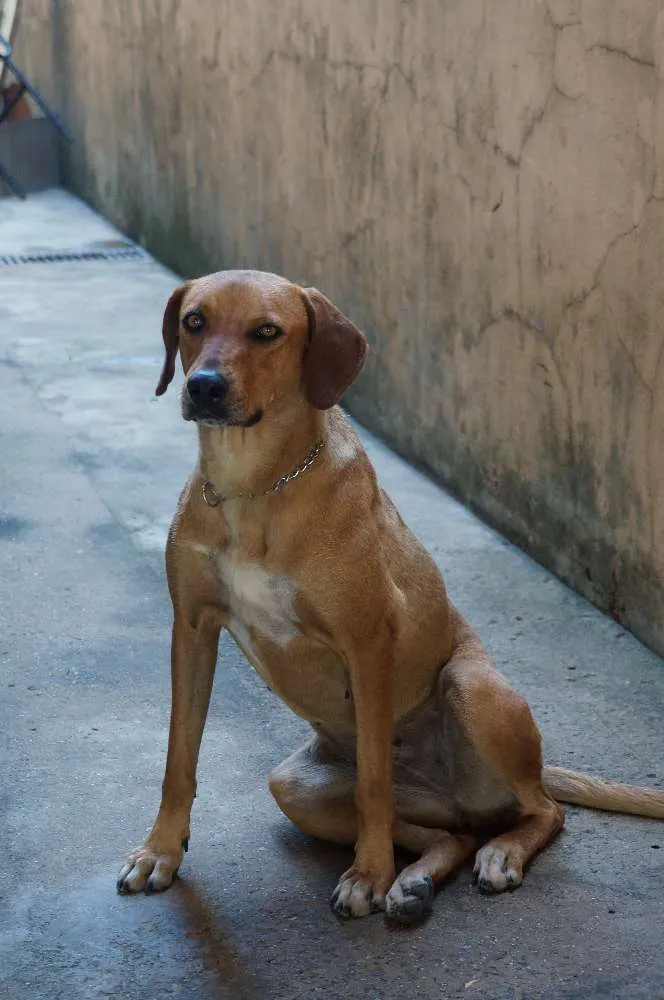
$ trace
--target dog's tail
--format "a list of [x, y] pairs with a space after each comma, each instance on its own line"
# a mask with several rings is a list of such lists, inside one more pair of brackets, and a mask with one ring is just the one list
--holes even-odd
[[615, 783], [601, 780], [559, 767], [544, 767], [543, 772], [543, 781], [546, 791], [555, 799], [559, 801], [598, 809], [664, 820], [664, 792], [648, 788]]

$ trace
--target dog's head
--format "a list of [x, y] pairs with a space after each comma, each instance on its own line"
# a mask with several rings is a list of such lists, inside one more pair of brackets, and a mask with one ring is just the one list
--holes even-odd
[[297, 398], [318, 409], [328, 409], [338, 401], [360, 372], [368, 348], [364, 335], [323, 295], [314, 288], [302, 288], [276, 275], [255, 271], [225, 271], [190, 281], [175, 290], [168, 301], [163, 318], [163, 336], [166, 355], [156, 394], [164, 394], [174, 375], [176, 357], [179, 349], [185, 376], [182, 398], [183, 418], [216, 425], [249, 427], [259, 422], [270, 409]]

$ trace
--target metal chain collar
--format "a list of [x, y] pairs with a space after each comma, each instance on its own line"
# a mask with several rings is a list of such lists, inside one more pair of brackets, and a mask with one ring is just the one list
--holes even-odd
[[293, 469], [278, 479], [266, 490], [259, 493], [247, 492], [226, 496], [219, 494], [213, 484], [207, 480], [202, 484], [201, 491], [202, 497], [207, 506], [215, 507], [224, 502], [243, 498], [253, 500], [280, 492], [288, 483], [297, 478], [313, 465], [325, 445], [325, 440], [319, 440], [301, 463]]

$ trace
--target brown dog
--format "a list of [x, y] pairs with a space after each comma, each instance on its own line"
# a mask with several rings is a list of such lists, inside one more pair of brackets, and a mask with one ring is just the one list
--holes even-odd
[[[336, 403], [359, 373], [367, 350], [363, 334], [320, 293], [263, 272], [229, 271], [185, 283], [169, 298], [163, 324], [166, 358], [156, 394], [164, 393], [173, 376], [178, 348], [186, 376], [182, 397], [183, 416], [199, 423], [199, 464], [181, 496], [168, 540], [166, 566], [174, 613], [172, 648], [172, 709], [167, 763], [160, 811], [145, 844], [131, 853], [118, 878], [119, 892], [158, 891], [169, 887], [187, 844], [198, 754], [214, 673], [220, 629], [226, 627], [268, 685], [315, 730], [309, 741], [270, 774], [270, 789], [285, 815], [310, 835], [355, 847], [354, 864], [342, 875], [331, 901], [339, 916], [362, 916], [377, 908], [401, 922], [417, 919], [430, 908], [435, 885], [477, 850], [474, 872], [481, 891], [499, 892], [520, 884], [525, 866], [562, 828], [565, 814], [554, 799], [664, 819], [664, 793], [595, 781], [571, 772], [542, 766], [540, 737], [527, 705], [494, 669], [476, 636], [448, 600], [440, 572], [382, 491], [360, 442]], [[394, 842], [420, 857], [395, 879]]]

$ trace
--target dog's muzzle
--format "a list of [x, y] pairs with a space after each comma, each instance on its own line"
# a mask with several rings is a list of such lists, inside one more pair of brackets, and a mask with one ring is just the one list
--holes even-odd
[[263, 412], [260, 408], [253, 412], [248, 418], [243, 415], [237, 403], [232, 401], [231, 386], [227, 377], [215, 369], [203, 368], [194, 373], [187, 379], [183, 396], [183, 415], [186, 420], [190, 420], [204, 424], [230, 427], [237, 426], [248, 428], [253, 426], [262, 419]]

